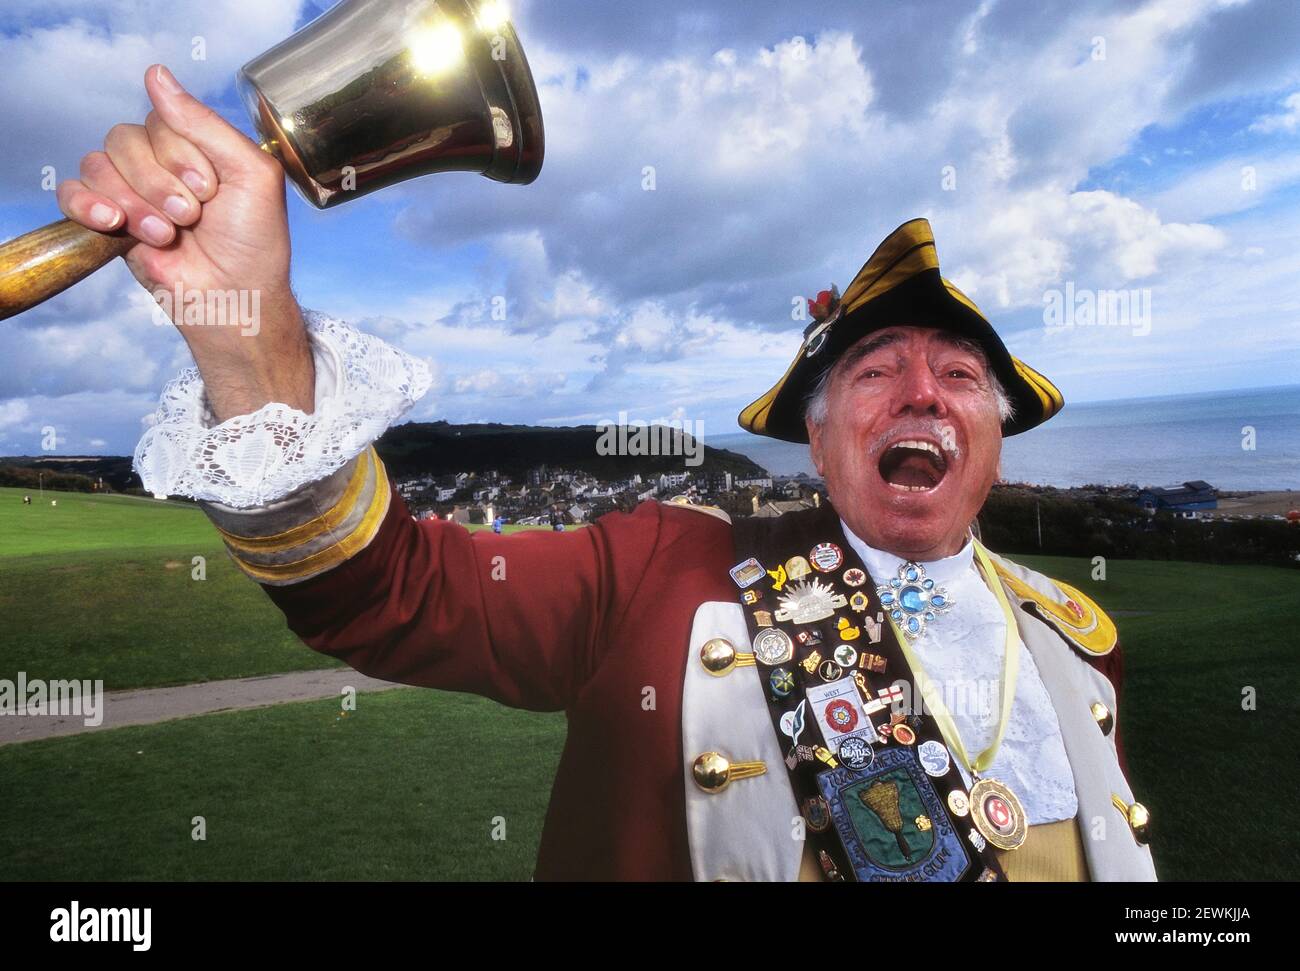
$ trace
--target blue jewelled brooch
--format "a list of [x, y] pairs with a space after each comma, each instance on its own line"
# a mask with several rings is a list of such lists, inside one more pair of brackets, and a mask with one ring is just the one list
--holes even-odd
[[909, 640], [914, 640], [924, 634], [927, 624], [935, 619], [936, 615], [949, 609], [952, 605], [945, 588], [936, 586], [934, 581], [926, 576], [924, 568], [920, 564], [908, 561], [900, 565], [897, 575], [886, 584], [876, 587], [881, 604]]

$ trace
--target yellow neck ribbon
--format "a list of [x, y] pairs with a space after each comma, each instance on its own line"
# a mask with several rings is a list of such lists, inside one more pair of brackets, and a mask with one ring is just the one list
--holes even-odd
[[1006, 624], [1000, 719], [994, 739], [972, 762], [953, 719], [942, 699], [941, 693], [930, 680], [904, 634], [890, 616], [889, 621], [902, 651], [913, 672], [924, 703], [933, 714], [943, 736], [970, 774], [976, 777], [991, 765], [1003, 740], [1009, 721], [1019, 666], [1019, 646], [1015, 621], [1007, 596], [986, 551], [972, 536], [975, 556], [986, 582], [997, 598], [1002, 609]]

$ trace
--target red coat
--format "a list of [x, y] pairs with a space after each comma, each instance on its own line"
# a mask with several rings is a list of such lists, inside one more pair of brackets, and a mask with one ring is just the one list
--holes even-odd
[[[344, 661], [368, 676], [414, 685], [480, 694], [509, 706], [542, 711], [567, 711], [568, 733], [544, 827], [536, 879], [691, 880], [686, 831], [681, 730], [681, 689], [695, 607], [706, 600], [733, 601], [737, 593], [726, 572], [733, 564], [729, 524], [691, 509], [646, 502], [631, 514], [608, 514], [589, 527], [560, 533], [533, 530], [503, 536], [436, 520], [414, 521], [396, 492], [379, 531], [363, 551], [327, 573], [292, 586], [265, 586], [293, 631], [314, 649]], [[642, 709], [646, 687], [654, 687], [655, 709]]]
[[[568, 733], [543, 832], [536, 873], [537, 879], [690, 880], [694, 876], [688, 840], [683, 745], [683, 688], [696, 610], [707, 601], [735, 604], [738, 592], [727, 571], [736, 561], [729, 522], [697, 509], [646, 501], [631, 514], [611, 513], [588, 527], [567, 532], [471, 533], [458, 525], [436, 520], [415, 521], [376, 463], [369, 493], [352, 491], [336, 508], [374, 508], [373, 537], [356, 555], [336, 553], [340, 542], [301, 562], [338, 564], [306, 580], [264, 586], [294, 632], [315, 650], [340, 659], [367, 675], [401, 683], [479, 694], [516, 708], [567, 712]], [[1118, 689], [1120, 655], [1116, 648], [1088, 661]], [[297, 523], [310, 514], [291, 506], [280, 514]], [[334, 488], [337, 495], [349, 473], [345, 469]], [[653, 688], [653, 708], [646, 707], [647, 688]]]

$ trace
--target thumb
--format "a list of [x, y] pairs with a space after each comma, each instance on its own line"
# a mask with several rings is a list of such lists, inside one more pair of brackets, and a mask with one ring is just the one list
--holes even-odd
[[266, 171], [267, 162], [272, 158], [213, 110], [187, 93], [169, 70], [160, 63], [148, 68], [145, 77], [146, 90], [158, 114], [167, 126], [197, 147], [212, 163], [219, 181], [232, 182]]

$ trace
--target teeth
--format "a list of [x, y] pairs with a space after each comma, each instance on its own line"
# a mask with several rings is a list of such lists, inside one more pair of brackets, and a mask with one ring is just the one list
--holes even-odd
[[912, 486], [890, 482], [889, 485], [893, 488], [900, 491], [918, 492], [919, 491], [931, 491], [935, 486]]
[[933, 443], [919, 440], [904, 440], [893, 444], [890, 448], [897, 448], [902, 447], [930, 452], [937, 457], [942, 457], [940, 450]]

